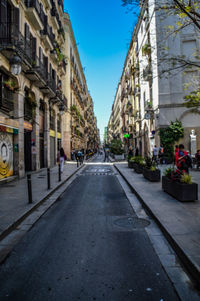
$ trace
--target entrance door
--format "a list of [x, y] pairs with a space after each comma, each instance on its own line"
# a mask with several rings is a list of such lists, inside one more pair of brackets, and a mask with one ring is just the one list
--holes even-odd
[[24, 133], [24, 151], [25, 167], [25, 171], [31, 171], [32, 169], [32, 162], [31, 145], [31, 133], [32, 132], [28, 131]]

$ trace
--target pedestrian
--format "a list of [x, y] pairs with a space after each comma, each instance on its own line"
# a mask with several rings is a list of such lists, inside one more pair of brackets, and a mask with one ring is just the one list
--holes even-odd
[[189, 173], [189, 167], [193, 166], [192, 165], [192, 161], [190, 157], [189, 155], [188, 157], [188, 153], [184, 150], [184, 145], [182, 144], [180, 144], [178, 150], [175, 155], [175, 159], [176, 165], [179, 171], [180, 170], [182, 172]]
[[162, 145], [159, 147], [159, 151], [158, 155], [160, 164], [163, 164], [163, 161], [164, 149]]
[[156, 145], [154, 145], [153, 152], [153, 156], [152, 160], [156, 162], [157, 162], [158, 149]]
[[136, 147], [135, 154], [136, 157], [139, 156], [139, 151], [138, 147]]
[[200, 150], [197, 150], [197, 153], [195, 155], [196, 164], [197, 170], [200, 166]]
[[77, 153], [77, 168], [79, 166], [79, 162], [81, 166], [82, 160], [82, 152], [79, 150]]
[[65, 154], [64, 150], [61, 146], [59, 153], [58, 154], [58, 161], [60, 164], [60, 168], [62, 174], [63, 172], [64, 166], [64, 162], [67, 158]]
[[129, 148], [128, 157], [129, 160], [132, 156], [133, 158], [133, 149], [131, 145]]

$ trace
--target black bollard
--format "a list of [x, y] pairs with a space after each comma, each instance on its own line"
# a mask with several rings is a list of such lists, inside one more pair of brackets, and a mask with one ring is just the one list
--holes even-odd
[[61, 180], [61, 167], [59, 163], [58, 165], [58, 177], [59, 175], [58, 179], [60, 183]]
[[32, 188], [31, 175], [29, 175], [31, 174], [27, 175], [27, 180], [28, 190], [28, 194], [29, 204], [31, 204], [33, 202], [32, 197]]
[[47, 168], [47, 184], [49, 190], [51, 188], [50, 179], [50, 168]]

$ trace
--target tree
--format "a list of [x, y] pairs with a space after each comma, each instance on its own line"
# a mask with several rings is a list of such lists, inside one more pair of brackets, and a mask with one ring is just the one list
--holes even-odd
[[[164, 5], [162, 1], [158, 1], [158, 3], [160, 2], [161, 4], [157, 4], [159, 8], [163, 8], [167, 10], [173, 11], [173, 13], [178, 15], [179, 17], [185, 21], [186, 21], [186, 24], [179, 24], [181, 27], [186, 25], [193, 24], [200, 30], [200, 13], [199, 8], [200, 10], [200, 4], [198, 0], [166, 0], [166, 2]], [[133, 10], [139, 6], [137, 5], [143, 5], [145, 2], [145, 0], [122, 0], [122, 6], [132, 6], [132, 10]]]
[[122, 148], [122, 143], [120, 139], [113, 139], [111, 142], [110, 148], [111, 152], [112, 153], [116, 155], [120, 155], [124, 153], [123, 146]]
[[160, 132], [159, 132], [161, 144], [163, 146], [164, 150], [164, 155], [172, 159], [174, 158], [174, 146], [175, 142], [179, 141], [180, 138], [183, 138], [184, 134], [184, 129], [181, 122], [177, 120], [175, 122], [171, 122], [170, 126], [169, 126], [166, 128], [160, 129]]

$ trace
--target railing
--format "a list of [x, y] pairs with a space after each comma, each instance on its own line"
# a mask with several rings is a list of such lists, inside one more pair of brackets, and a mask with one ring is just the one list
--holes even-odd
[[32, 60], [32, 48], [30, 44], [24, 37], [21, 33], [13, 23], [0, 22], [0, 44], [2, 47], [6, 46], [6, 48], [10, 46], [13, 50], [13, 46], [15, 46], [15, 50], [19, 50], [18, 51], [24, 59], [26, 59], [30, 64]]
[[40, 5], [38, 1], [39, 0], [25, 0], [25, 4], [27, 8], [35, 8], [36, 11], [40, 19], [44, 26], [44, 13], [42, 9], [41, 11]]
[[44, 27], [44, 29], [40, 31], [41, 35], [47, 35], [49, 38], [52, 44], [53, 45], [54, 45], [55, 39], [55, 35], [53, 33], [52, 27], [51, 27], [47, 24], [45, 24]]

